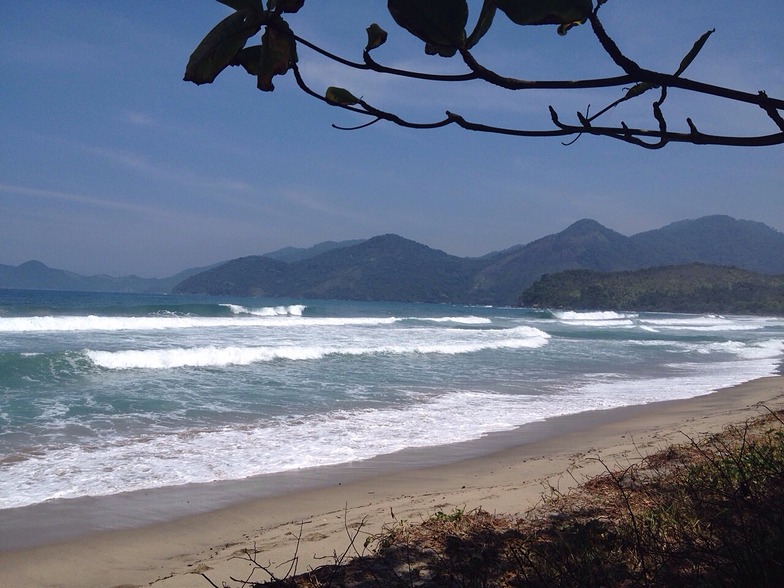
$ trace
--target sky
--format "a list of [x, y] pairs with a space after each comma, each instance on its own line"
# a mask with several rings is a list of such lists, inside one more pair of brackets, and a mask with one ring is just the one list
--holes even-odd
[[[76, 273], [166, 277], [185, 269], [279, 249], [394, 233], [457, 256], [479, 256], [559, 232], [578, 219], [591, 218], [627, 236], [680, 220], [719, 213], [762, 222], [784, 232], [784, 147], [748, 148], [672, 145], [655, 152], [603, 138], [584, 136], [568, 147], [556, 139], [523, 139], [451, 129], [416, 131], [381, 122], [361, 130], [337, 130], [331, 125], [356, 126], [368, 120], [304, 96], [290, 74], [275, 78], [276, 91], [264, 94], [241, 68], [229, 68], [211, 85], [197, 86], [182, 80], [189, 55], [209, 30], [232, 10], [213, 0], [35, 0], [0, 0], [0, 264], [17, 265], [31, 259]], [[600, 12], [607, 31], [627, 55], [646, 67], [672, 72], [702, 32], [717, 29], [685, 77], [784, 98], [784, 36], [777, 18], [781, 0], [739, 3], [727, 1], [609, 0]], [[418, 122], [439, 120], [447, 109], [474, 120], [517, 127], [549, 128], [548, 104], [569, 121], [590, 105], [592, 113], [619, 97], [621, 90], [508, 92], [479, 83], [447, 84], [400, 79], [343, 68], [300, 46], [299, 65], [307, 81], [320, 94], [330, 85], [343, 86], [372, 104]], [[480, 62], [504, 75], [528, 79], [611, 76], [621, 72], [601, 50], [589, 26], [577, 27], [561, 38], [552, 27], [517, 27], [500, 15], [474, 51]], [[372, 54], [384, 65], [435, 72], [463, 72], [460, 61], [425, 55], [421, 43], [393, 23], [382, 0], [308, 0], [301, 11], [287, 17], [296, 34], [348, 59], [360, 61], [368, 24], [376, 21], [391, 34], [388, 43]], [[761, 109], [735, 106], [671, 91], [664, 108], [672, 129], [684, 129], [687, 115], [705, 132], [749, 134], [774, 132]], [[607, 115], [606, 123], [626, 122], [654, 127], [647, 95]], [[472, 23], [480, 2], [469, 0]]]

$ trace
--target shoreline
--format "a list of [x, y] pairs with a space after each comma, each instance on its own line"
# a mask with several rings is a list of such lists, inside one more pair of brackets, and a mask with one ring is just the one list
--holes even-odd
[[401, 472], [449, 465], [475, 459], [482, 459], [513, 448], [543, 442], [567, 433], [576, 434], [591, 428], [635, 416], [655, 405], [682, 401], [670, 400], [555, 416], [521, 425], [509, 430], [486, 433], [480, 438], [446, 445], [410, 448], [360, 461], [259, 475], [243, 479], [217, 481], [147, 489], [101, 496], [91, 496], [51, 501], [22, 507], [0, 510], [0, 553], [76, 540], [105, 531], [119, 531], [172, 522], [187, 517], [205, 514], [256, 500], [284, 497], [304, 491], [315, 491], [337, 485], [355, 484], [372, 478], [394, 475]]
[[[331, 562], [317, 557], [342, 552], [349, 544], [348, 532], [362, 522], [358, 544], [361, 549], [365, 536], [396, 520], [419, 521], [436, 512], [464, 508], [516, 514], [532, 508], [550, 485], [563, 491], [600, 472], [604, 466], [627, 462], [671, 443], [686, 442], [685, 434], [699, 436], [762, 414], [761, 403], [771, 408], [784, 407], [784, 378], [779, 374], [697, 397], [555, 417], [465, 443], [426, 449], [408, 450], [358, 463], [258, 477], [254, 479], [49, 503], [0, 513], [0, 549], [14, 541], [16, 546], [0, 552], [0, 582], [4, 585], [47, 586], [128, 586], [151, 585], [170, 588], [208, 583], [190, 573], [203, 571], [215, 582], [248, 576], [249, 562], [230, 557], [243, 547], [263, 550], [261, 559], [282, 576], [289, 567], [276, 568], [298, 554], [298, 572]], [[42, 527], [59, 526], [63, 532], [40, 545]]]
[[558, 415], [517, 426], [509, 430], [486, 433], [481, 438], [444, 445], [410, 448], [360, 461], [279, 472], [234, 480], [225, 480], [146, 489], [107, 495], [52, 500], [32, 505], [0, 510], [0, 553], [76, 540], [106, 531], [119, 531], [172, 522], [183, 518], [205, 514], [256, 500], [283, 497], [305, 491], [356, 483], [372, 478], [397, 474], [401, 472], [449, 465], [474, 459], [482, 459], [513, 448], [546, 441], [567, 433], [575, 434], [598, 426], [632, 417], [653, 407], [683, 400], [679, 399], [644, 404], [590, 410], [572, 414]]

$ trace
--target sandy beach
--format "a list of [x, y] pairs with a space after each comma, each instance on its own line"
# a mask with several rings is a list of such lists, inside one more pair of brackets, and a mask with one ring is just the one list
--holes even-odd
[[[356, 544], [360, 549], [366, 536], [397, 520], [419, 521], [439, 511], [481, 508], [489, 512], [522, 513], [536, 505], [550, 486], [562, 491], [604, 470], [604, 465], [626, 464], [669, 444], [721, 430], [727, 424], [738, 423], [784, 405], [784, 378], [779, 376], [760, 379], [698, 398], [559, 417], [467, 444], [428, 451], [405, 452], [353, 466], [300, 473], [279, 479], [274, 490], [259, 498], [251, 480], [219, 495], [204, 490], [134, 497], [134, 501], [119, 499], [105, 501], [94, 511], [87, 501], [63, 514], [63, 508], [39, 516], [28, 537], [24, 537], [24, 516], [2, 527], [2, 534], [19, 534], [20, 544], [39, 543], [31, 547], [10, 547], [0, 553], [0, 585], [35, 587], [73, 586], [88, 587], [153, 586], [163, 588], [210, 586], [198, 573], [204, 573], [218, 585], [233, 578], [247, 579], [251, 565], [235, 556], [245, 548], [260, 550], [259, 561], [284, 577], [296, 552], [298, 572], [330, 562], [333, 553], [343, 553], [349, 544], [349, 535], [358, 533]], [[88, 519], [97, 512], [111, 513], [102, 532], [100, 520], [91, 527], [73, 524], [75, 537], [68, 537], [68, 521]], [[47, 516], [54, 526], [60, 516], [61, 536], [46, 533]], [[158, 511], [138, 509], [144, 501], [159, 503]], [[259, 582], [268, 578], [258, 571], [251, 578]], [[204, 513], [212, 503], [221, 507]]]

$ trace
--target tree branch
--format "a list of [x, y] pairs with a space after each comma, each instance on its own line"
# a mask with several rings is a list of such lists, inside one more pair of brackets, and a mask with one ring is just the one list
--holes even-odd
[[624, 86], [635, 82], [635, 78], [627, 75], [604, 78], [580, 80], [525, 80], [502, 76], [484, 67], [477, 62], [469, 50], [461, 49], [460, 53], [464, 61], [471, 71], [475, 73], [476, 77], [496, 86], [510, 90], [551, 89], [587, 89]]
[[[369, 53], [386, 41], [386, 34], [377, 24], [368, 28], [368, 46], [363, 50], [361, 62], [349, 60], [296, 35], [283, 18], [285, 8], [261, 11], [254, 21], [276, 33], [275, 37], [263, 35], [261, 46], [239, 49], [234, 57], [220, 53], [221, 61], [214, 64], [206, 58], [235, 46], [234, 29], [223, 24], [215, 28], [196, 49], [197, 65], [215, 78], [225, 65], [242, 65], [247, 71], [265, 82], [265, 89], [273, 89], [271, 78], [292, 70], [298, 87], [308, 95], [327, 104], [371, 118], [369, 122], [349, 127], [332, 126], [342, 130], [358, 130], [383, 120], [402, 127], [414, 129], [435, 129], [453, 125], [472, 131], [522, 137], [578, 138], [585, 134], [615, 139], [648, 149], [659, 149], [671, 143], [689, 143], [697, 145], [752, 146], [768, 146], [784, 144], [784, 100], [770, 97], [763, 91], [752, 93], [683, 78], [682, 74], [702, 50], [713, 30], [706, 31], [693, 45], [673, 75], [646, 69], [624, 54], [607, 32], [597, 14], [607, 0], [597, 0], [595, 8], [587, 17], [594, 35], [609, 58], [623, 71], [622, 75], [590, 79], [564, 80], [528, 80], [505, 76], [489, 69], [478, 62], [465, 41], [455, 47], [468, 71], [458, 74], [439, 74], [388, 67], [376, 61]], [[469, 120], [447, 109], [445, 118], [431, 122], [417, 123], [391, 112], [380, 109], [342, 88], [330, 88], [326, 96], [314, 91], [304, 80], [297, 64], [297, 43], [346, 68], [418, 80], [449, 83], [479, 80], [507, 90], [576, 90], [629, 87], [622, 96], [592, 115], [577, 113], [578, 125], [562, 122], [553, 106], [548, 108], [554, 128], [536, 129], [491, 125]], [[729, 102], [753, 105], [762, 109], [775, 125], [776, 133], [744, 137], [705, 133], [699, 130], [690, 117], [685, 118], [688, 131], [676, 132], [670, 129], [662, 107], [670, 91], [675, 90], [702, 96], [710, 96]], [[654, 129], [632, 128], [622, 121], [617, 125], [595, 125], [598, 119], [620, 105], [655, 88], [660, 90], [659, 98], [652, 103]], [[428, 33], [413, 27], [419, 37], [428, 45]], [[482, 34], [491, 26], [491, 18], [483, 21]], [[475, 44], [482, 35], [477, 35], [469, 45]]]

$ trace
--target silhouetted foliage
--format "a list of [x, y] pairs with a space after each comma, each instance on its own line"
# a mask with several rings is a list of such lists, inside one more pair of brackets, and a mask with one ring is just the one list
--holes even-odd
[[[461, 59], [466, 71], [460, 74], [441, 74], [403, 70], [386, 66], [372, 57], [387, 41], [388, 33], [374, 22], [367, 27], [367, 42], [362, 52], [362, 61], [352, 61], [324, 49], [296, 34], [284, 16], [303, 9], [304, 0], [242, 0], [217, 0], [236, 10], [215, 26], [194, 51], [186, 67], [185, 80], [198, 84], [211, 83], [228, 66], [241, 66], [256, 79], [257, 87], [263, 91], [274, 91], [273, 79], [291, 71], [301, 89], [313, 98], [371, 119], [356, 129], [382, 120], [413, 129], [431, 129], [454, 125], [470, 130], [524, 137], [578, 137], [584, 134], [608, 137], [651, 149], [658, 149], [672, 142], [740, 146], [766, 146], [784, 143], [784, 100], [770, 97], [763, 91], [748, 92], [684, 78], [684, 73], [704, 47], [714, 30], [707, 30], [694, 44], [671, 73], [654, 71], [641, 66], [621, 51], [600, 20], [599, 11], [609, 0], [498, 0], [476, 0], [473, 5], [479, 8], [476, 19], [469, 28], [469, 0], [388, 0], [387, 7], [396, 24], [424, 43], [426, 54]], [[333, 86], [322, 92], [314, 91], [303, 76], [298, 65], [302, 46], [347, 68], [380, 73], [390, 76], [451, 83], [479, 80], [491, 85], [513, 91], [545, 89], [564, 92], [604, 88], [618, 89], [607, 105], [594, 113], [578, 112], [576, 121], [565, 122], [553, 106], [549, 107], [550, 128], [538, 129], [507, 127], [473, 121], [447, 109], [444, 119], [428, 122], [414, 122], [371, 104], [347, 89]], [[593, 34], [616, 72], [608, 77], [576, 80], [526, 80], [513, 78], [487, 68], [478, 61], [472, 50], [489, 31], [498, 12], [517, 25], [553, 25], [562, 36], [577, 25], [588, 23]], [[663, 109], [669, 92], [675, 90], [689, 95], [710, 96], [728, 103], [747, 105], [767, 116], [771, 124], [771, 132], [753, 137], [701, 131], [692, 117], [687, 117], [682, 130], [673, 130]], [[600, 124], [618, 105], [652, 95], [656, 97], [651, 105], [653, 129], [629, 127], [624, 121]], [[260, 34], [260, 44], [247, 46], [248, 41]]]

